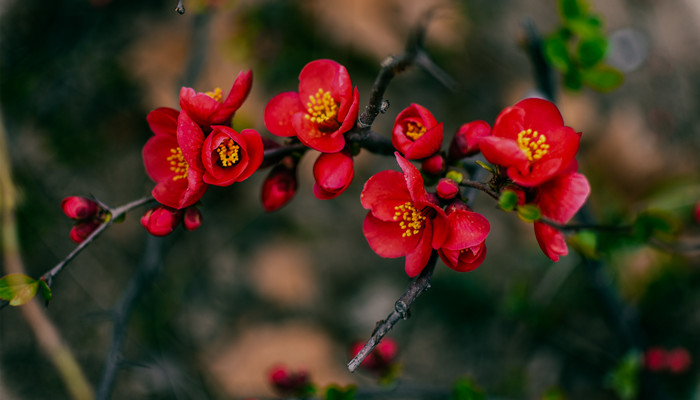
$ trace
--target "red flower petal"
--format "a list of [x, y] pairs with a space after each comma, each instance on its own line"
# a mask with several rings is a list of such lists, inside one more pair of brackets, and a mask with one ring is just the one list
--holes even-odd
[[338, 113], [338, 117], [340, 121], [342, 121], [341, 125], [336, 132], [343, 134], [353, 128], [356, 122], [358, 117], [359, 107], [359, 93], [356, 87], [353, 92], [352, 102], [343, 100], [341, 100]]
[[402, 237], [404, 231], [396, 221], [383, 221], [373, 216], [370, 211], [365, 218], [363, 225], [363, 233], [373, 251], [382, 257], [389, 258], [394, 258], [401, 257], [414, 250], [423, 236], [420, 234], [407, 237]]
[[431, 245], [432, 231], [432, 224], [426, 224], [426, 226], [420, 234], [420, 240], [412, 251], [406, 254], [405, 267], [405, 271], [410, 278], [414, 277], [420, 274], [421, 271], [425, 268], [433, 249]]
[[251, 90], [253, 77], [253, 72], [249, 70], [240, 72], [226, 98], [211, 118], [210, 124], [229, 124], [231, 119], [235, 113], [241, 106], [248, 96]]
[[544, 216], [562, 224], [565, 223], [575, 215], [585, 202], [590, 192], [590, 186], [585, 176], [579, 173], [573, 173], [555, 178], [547, 182], [538, 188], [539, 195], [536, 202]]
[[531, 128], [535, 131], [535, 128], [541, 132], [546, 132], [564, 125], [563, 119], [560, 112], [556, 106], [550, 101], [538, 98], [528, 98], [517, 103], [514, 107], [520, 108], [524, 110], [523, 125], [525, 129]]
[[247, 167], [242, 171], [237, 180], [239, 183], [252, 175], [260, 166], [264, 157], [264, 152], [262, 139], [259, 133], [252, 129], [244, 129], [240, 134], [245, 143], [245, 151], [249, 159], [248, 160]]
[[414, 203], [421, 201], [425, 201], [426, 195], [423, 178], [417, 168], [404, 158], [397, 152], [394, 152], [398, 163], [404, 174], [404, 176], [408, 190]]
[[188, 87], [182, 87], [180, 93], [180, 106], [183, 112], [188, 113], [192, 120], [205, 127], [211, 125], [211, 121], [212, 117], [221, 106], [219, 102], [205, 93], [197, 92], [193, 89]]
[[464, 210], [456, 210], [448, 215], [449, 227], [449, 234], [441, 247], [452, 250], [457, 250], [466, 249], [477, 245], [485, 240], [490, 230], [490, 225], [487, 219], [482, 215], [475, 212]]
[[349, 76], [345, 67], [332, 60], [324, 59], [309, 62], [301, 71], [299, 77], [299, 95], [302, 102], [305, 103], [309, 97], [315, 95], [319, 89], [331, 92], [331, 96], [338, 102], [339, 98], [344, 95], [348, 97], [352, 89]]
[[292, 124], [296, 132], [298, 139], [305, 145], [321, 152], [326, 153], [333, 153], [341, 151], [345, 145], [345, 137], [338, 131], [331, 133], [327, 133], [320, 131], [316, 125], [306, 118], [307, 114], [297, 113], [292, 118]]
[[264, 120], [266, 128], [274, 135], [286, 137], [291, 136], [295, 136], [296, 132], [291, 122], [295, 113], [305, 113], [306, 110], [300, 100], [298, 92], [283, 92], [272, 98], [265, 107], [264, 114]]
[[560, 231], [542, 222], [534, 222], [534, 229], [537, 241], [545, 255], [556, 262], [559, 260], [559, 256], [568, 255], [568, 250], [564, 236]]
[[158, 182], [152, 192], [153, 197], [160, 203], [173, 208], [180, 209], [192, 205], [198, 201], [207, 190], [208, 185], [202, 181], [202, 173], [190, 169], [187, 178], [175, 180], [171, 179], [162, 180]]
[[[226, 126], [218, 126], [213, 126], [213, 131], [204, 141], [201, 152], [202, 161], [205, 171], [203, 179], [207, 183], [219, 186], [227, 186], [235, 182], [238, 178], [242, 171], [246, 169], [249, 159], [246, 149], [246, 142], [235, 130]], [[238, 146], [238, 160], [234, 165], [227, 167], [223, 167], [219, 162], [219, 155], [217, 150], [220, 145], [230, 139]]]
[[175, 150], [179, 147], [174, 136], [159, 135], [152, 137], [147, 141], [142, 150], [142, 156], [146, 172], [151, 179], [155, 182], [171, 178], [175, 175], [167, 158], [174, 154], [170, 151]]
[[440, 123], [429, 129], [419, 138], [408, 147], [405, 152], [406, 159], [421, 159], [429, 157], [439, 151], [442, 145], [443, 137], [443, 124]]
[[161, 107], [152, 111], [148, 114], [147, 119], [150, 129], [156, 136], [163, 135], [171, 136], [175, 137], [177, 128], [179, 111], [171, 108]]
[[314, 193], [318, 199], [330, 199], [338, 196], [348, 187], [352, 180], [354, 175], [354, 165], [352, 157], [349, 153], [342, 151], [337, 153], [323, 153], [319, 156], [314, 164], [313, 171], [315, 180], [314, 189]]
[[494, 136], [487, 136], [480, 140], [479, 146], [482, 153], [486, 159], [491, 163], [497, 165], [514, 168], [523, 173], [527, 173], [529, 162], [527, 157], [514, 140], [506, 139]]
[[197, 170], [201, 172], [204, 168], [201, 158], [202, 147], [204, 140], [204, 134], [198, 124], [194, 122], [190, 116], [185, 112], [181, 111], [178, 118], [177, 141], [184, 157], [186, 162], [189, 164], [189, 168]]
[[392, 221], [396, 211], [395, 207], [412, 200], [408, 191], [403, 174], [397, 171], [390, 170], [386, 170], [373, 175], [365, 184], [361, 194], [361, 203], [364, 208], [370, 210], [375, 217], [385, 221]]

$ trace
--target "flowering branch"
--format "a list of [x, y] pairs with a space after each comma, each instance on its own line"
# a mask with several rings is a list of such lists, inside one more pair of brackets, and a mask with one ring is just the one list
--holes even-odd
[[489, 185], [484, 183], [467, 179], [464, 179], [459, 185], [472, 188], [477, 189], [487, 194], [498, 201], [499, 197], [497, 193], [489, 187]]
[[380, 321], [369, 339], [363, 347], [347, 365], [349, 371], [354, 372], [362, 362], [381, 340], [393, 327], [397, 323], [401, 320], [407, 319], [410, 315], [410, 307], [420, 294], [429, 288], [431, 280], [436, 264], [438, 254], [437, 251], [433, 250], [426, 266], [418, 277], [412, 282], [404, 293], [395, 304], [394, 309], [385, 320]]

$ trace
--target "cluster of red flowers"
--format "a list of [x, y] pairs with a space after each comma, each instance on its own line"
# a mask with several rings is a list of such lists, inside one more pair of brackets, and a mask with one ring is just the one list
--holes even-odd
[[145, 145], [142, 152], [146, 172], [156, 185], [152, 192], [153, 197], [162, 205], [147, 211], [140, 221], [150, 233], [159, 236], [167, 235], [184, 219], [186, 229], [196, 229], [201, 222], [201, 214], [193, 207], [200, 199], [210, 185], [225, 186], [245, 180], [257, 170], [263, 159], [263, 145], [261, 136], [254, 130], [248, 129], [238, 132], [229, 126], [232, 118], [249, 94], [252, 83], [252, 73], [248, 71], [240, 73], [227, 96], [223, 98], [221, 89], [205, 93], [197, 93], [192, 88], [182, 87], [180, 94], [180, 111], [170, 108], [159, 108], [149, 113], [147, 120], [154, 135]]

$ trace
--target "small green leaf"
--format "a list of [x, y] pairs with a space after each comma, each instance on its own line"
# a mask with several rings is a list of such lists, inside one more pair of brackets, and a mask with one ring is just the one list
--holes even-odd
[[559, 5], [562, 16], [565, 19], [570, 19], [577, 18], [585, 16], [588, 12], [588, 5], [585, 0], [559, 0]]
[[542, 216], [541, 212], [538, 206], [534, 204], [525, 204], [525, 205], [517, 207], [517, 214], [523, 221], [528, 222], [533, 222], [539, 220]]
[[26, 303], [32, 299], [36, 294], [39, 284], [37, 281], [27, 275], [15, 273], [0, 278], [0, 298], [9, 301], [10, 306], [18, 306]]
[[336, 385], [330, 385], [326, 390], [325, 396], [326, 400], [354, 400], [356, 393], [356, 388], [354, 385], [350, 385], [343, 387]]
[[481, 161], [477, 160], [475, 160], [476, 163], [484, 169], [492, 173], [494, 172], [494, 171], [493, 167]]
[[582, 230], [571, 236], [567, 240], [570, 246], [574, 249], [579, 253], [590, 259], [597, 259], [598, 255], [596, 250], [597, 248], [597, 236], [595, 232], [587, 230]]
[[454, 384], [451, 396], [450, 395], [450, 400], [483, 400], [484, 396], [483, 392], [468, 378], [461, 378]]
[[40, 291], [46, 303], [48, 303], [52, 298], [52, 292], [50, 288], [46, 282], [42, 279], [40, 279], [39, 281], [38, 279], [39, 287]]
[[602, 36], [595, 37], [582, 39], [579, 44], [577, 51], [577, 57], [582, 66], [587, 68], [592, 67], [602, 61], [606, 54], [608, 47], [608, 42], [606, 38]]
[[517, 205], [518, 201], [518, 194], [511, 190], [506, 190], [501, 193], [498, 202], [499, 206], [502, 210], [510, 212], [514, 210]]
[[544, 45], [544, 50], [545, 56], [549, 63], [556, 69], [562, 72], [570, 71], [571, 66], [571, 60], [566, 42], [561, 36], [556, 34], [546, 38]]
[[565, 74], [563, 78], [563, 82], [566, 87], [571, 90], [577, 91], [582, 88], [582, 77], [580, 72], [577, 68], [572, 68]]
[[606, 381], [606, 385], [615, 391], [620, 398], [624, 400], [628, 400], [636, 398], [639, 386], [639, 373], [642, 362], [642, 355], [637, 351], [632, 350], [626, 354], [613, 370], [607, 376]]
[[586, 84], [596, 90], [603, 92], [610, 91], [620, 86], [624, 80], [624, 75], [619, 70], [607, 65], [597, 65], [596, 67], [582, 70], [582, 79]]
[[114, 223], [121, 223], [125, 221], [126, 217], [126, 213], [124, 213], [115, 218], [114, 219]]
[[462, 182], [464, 178], [463, 174], [459, 172], [454, 170], [447, 171], [446, 178], [451, 179], [456, 182], [461, 183]]
[[579, 18], [567, 21], [566, 20], [565, 26], [573, 33], [577, 35], [582, 39], [586, 39], [604, 36], [604, 33], [602, 29], [602, 21], [597, 17], [593, 16], [589, 16], [585, 18]]

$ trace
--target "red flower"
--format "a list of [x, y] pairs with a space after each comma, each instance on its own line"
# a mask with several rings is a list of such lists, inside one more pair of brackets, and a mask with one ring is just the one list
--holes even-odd
[[151, 128], [155, 135], [148, 140], [143, 149], [142, 154], [145, 168], [148, 175], [157, 184], [152, 192], [153, 197], [162, 204], [177, 209], [184, 208], [195, 203], [202, 197], [208, 186], [203, 180], [203, 172], [200, 159], [200, 150], [192, 146], [188, 131], [183, 136], [183, 142], [189, 145], [181, 148], [178, 139], [178, 116], [186, 115], [170, 108], [160, 108], [149, 113], [147, 119]]
[[563, 120], [556, 106], [549, 101], [535, 98], [530, 98], [521, 101], [514, 106], [507, 108], [499, 115], [493, 128], [492, 135], [481, 139], [478, 146], [488, 162], [505, 167], [507, 175], [517, 184], [527, 187], [537, 186], [557, 175], [571, 164], [578, 149], [581, 134], [563, 125]]
[[484, 121], [477, 120], [462, 125], [455, 135], [449, 146], [449, 155], [452, 160], [457, 160], [474, 155], [480, 151], [479, 143], [481, 139], [490, 135], [491, 133], [491, 128], [489, 124]]
[[233, 183], [245, 180], [257, 170], [263, 159], [264, 154], [261, 136], [253, 129], [245, 129], [239, 133], [230, 127], [217, 125], [212, 127], [213, 131], [207, 136], [202, 145], [201, 157], [205, 172], [203, 178], [204, 182], [219, 186], [227, 186]]
[[70, 218], [78, 220], [82, 220], [97, 217], [101, 210], [101, 207], [94, 201], [85, 197], [75, 196], [70, 196], [63, 199], [61, 203], [62, 211]]
[[202, 220], [202, 215], [198, 208], [192, 206], [185, 209], [183, 215], [183, 223], [185, 228], [189, 231], [193, 231], [197, 229], [201, 226]]
[[227, 96], [224, 100], [220, 88], [216, 88], [213, 92], [196, 92], [193, 88], [183, 87], [180, 92], [180, 107], [185, 112], [198, 124], [206, 128], [212, 125], [223, 124], [229, 124], [234, 114], [240, 107], [247, 97], [251, 89], [252, 83], [252, 71], [240, 72]]
[[417, 104], [412, 104], [399, 113], [395, 121], [392, 133], [392, 143], [397, 150], [410, 160], [427, 158], [440, 150], [443, 138], [443, 127], [442, 123], [438, 123], [432, 114], [425, 108]]
[[486, 254], [485, 240], [490, 230], [490, 225], [488, 221], [485, 217], [478, 213], [471, 211], [467, 205], [460, 201], [454, 203], [448, 207], [447, 212], [449, 227], [445, 241], [438, 251], [439, 256], [448, 267], [459, 272], [465, 272], [470, 271], [478, 267], [484, 261]]
[[354, 165], [352, 157], [350, 153], [345, 151], [334, 153], [323, 153], [319, 156], [314, 164], [313, 171], [315, 181], [313, 189], [314, 194], [317, 198], [322, 200], [335, 198], [346, 190], [352, 181], [354, 174]]
[[[534, 202], [540, 209], [543, 216], [557, 223], [564, 224], [570, 220], [584, 204], [590, 192], [590, 186], [585, 176], [576, 172], [569, 172], [558, 176], [537, 187]], [[559, 230], [542, 222], [535, 222], [534, 227], [536, 238], [543, 252], [551, 259], [556, 262], [560, 256], [568, 254], [568, 250], [564, 236]], [[575, 162], [571, 165], [575, 166]]]
[[442, 247], [447, 231], [447, 218], [444, 211], [437, 205], [437, 201], [426, 193], [420, 171], [396, 152], [397, 161], [403, 173], [391, 170], [383, 171], [373, 176], [365, 183], [361, 196], [361, 201], [364, 208], [369, 210], [363, 225], [363, 232], [371, 248], [382, 257], [393, 258], [406, 256], [405, 271], [411, 277], [417, 276], [426, 265], [432, 250]]
[[269, 380], [274, 389], [281, 395], [295, 397], [307, 397], [312, 394], [313, 394], [314, 388], [309, 375], [305, 370], [301, 370], [293, 371], [282, 365], [276, 365], [269, 372]]
[[283, 160], [282, 162], [273, 167], [263, 183], [261, 195], [262, 203], [265, 211], [270, 212], [275, 211], [289, 202], [295, 195], [297, 188], [296, 165], [290, 157], [287, 161]]
[[667, 354], [665, 349], [658, 347], [650, 347], [644, 354], [644, 365], [648, 370], [657, 372], [665, 369], [667, 365]]
[[691, 357], [688, 351], [684, 348], [679, 347], [671, 350], [666, 354], [666, 359], [667, 367], [670, 372], [678, 374], [686, 371], [690, 366], [692, 362]]
[[175, 229], [182, 219], [182, 214], [180, 210], [164, 206], [157, 206], [146, 211], [140, 221], [143, 227], [151, 234], [155, 236], [165, 236], [171, 233]]
[[342, 150], [345, 144], [344, 134], [354, 126], [357, 118], [359, 106], [359, 95], [357, 89], [353, 89], [347, 70], [335, 61], [323, 59], [310, 62], [302, 70], [299, 77], [299, 92], [285, 92], [276, 96], [267, 104], [264, 114], [265, 125], [270, 132], [278, 136], [296, 136], [305, 145], [322, 152], [333, 153]]

